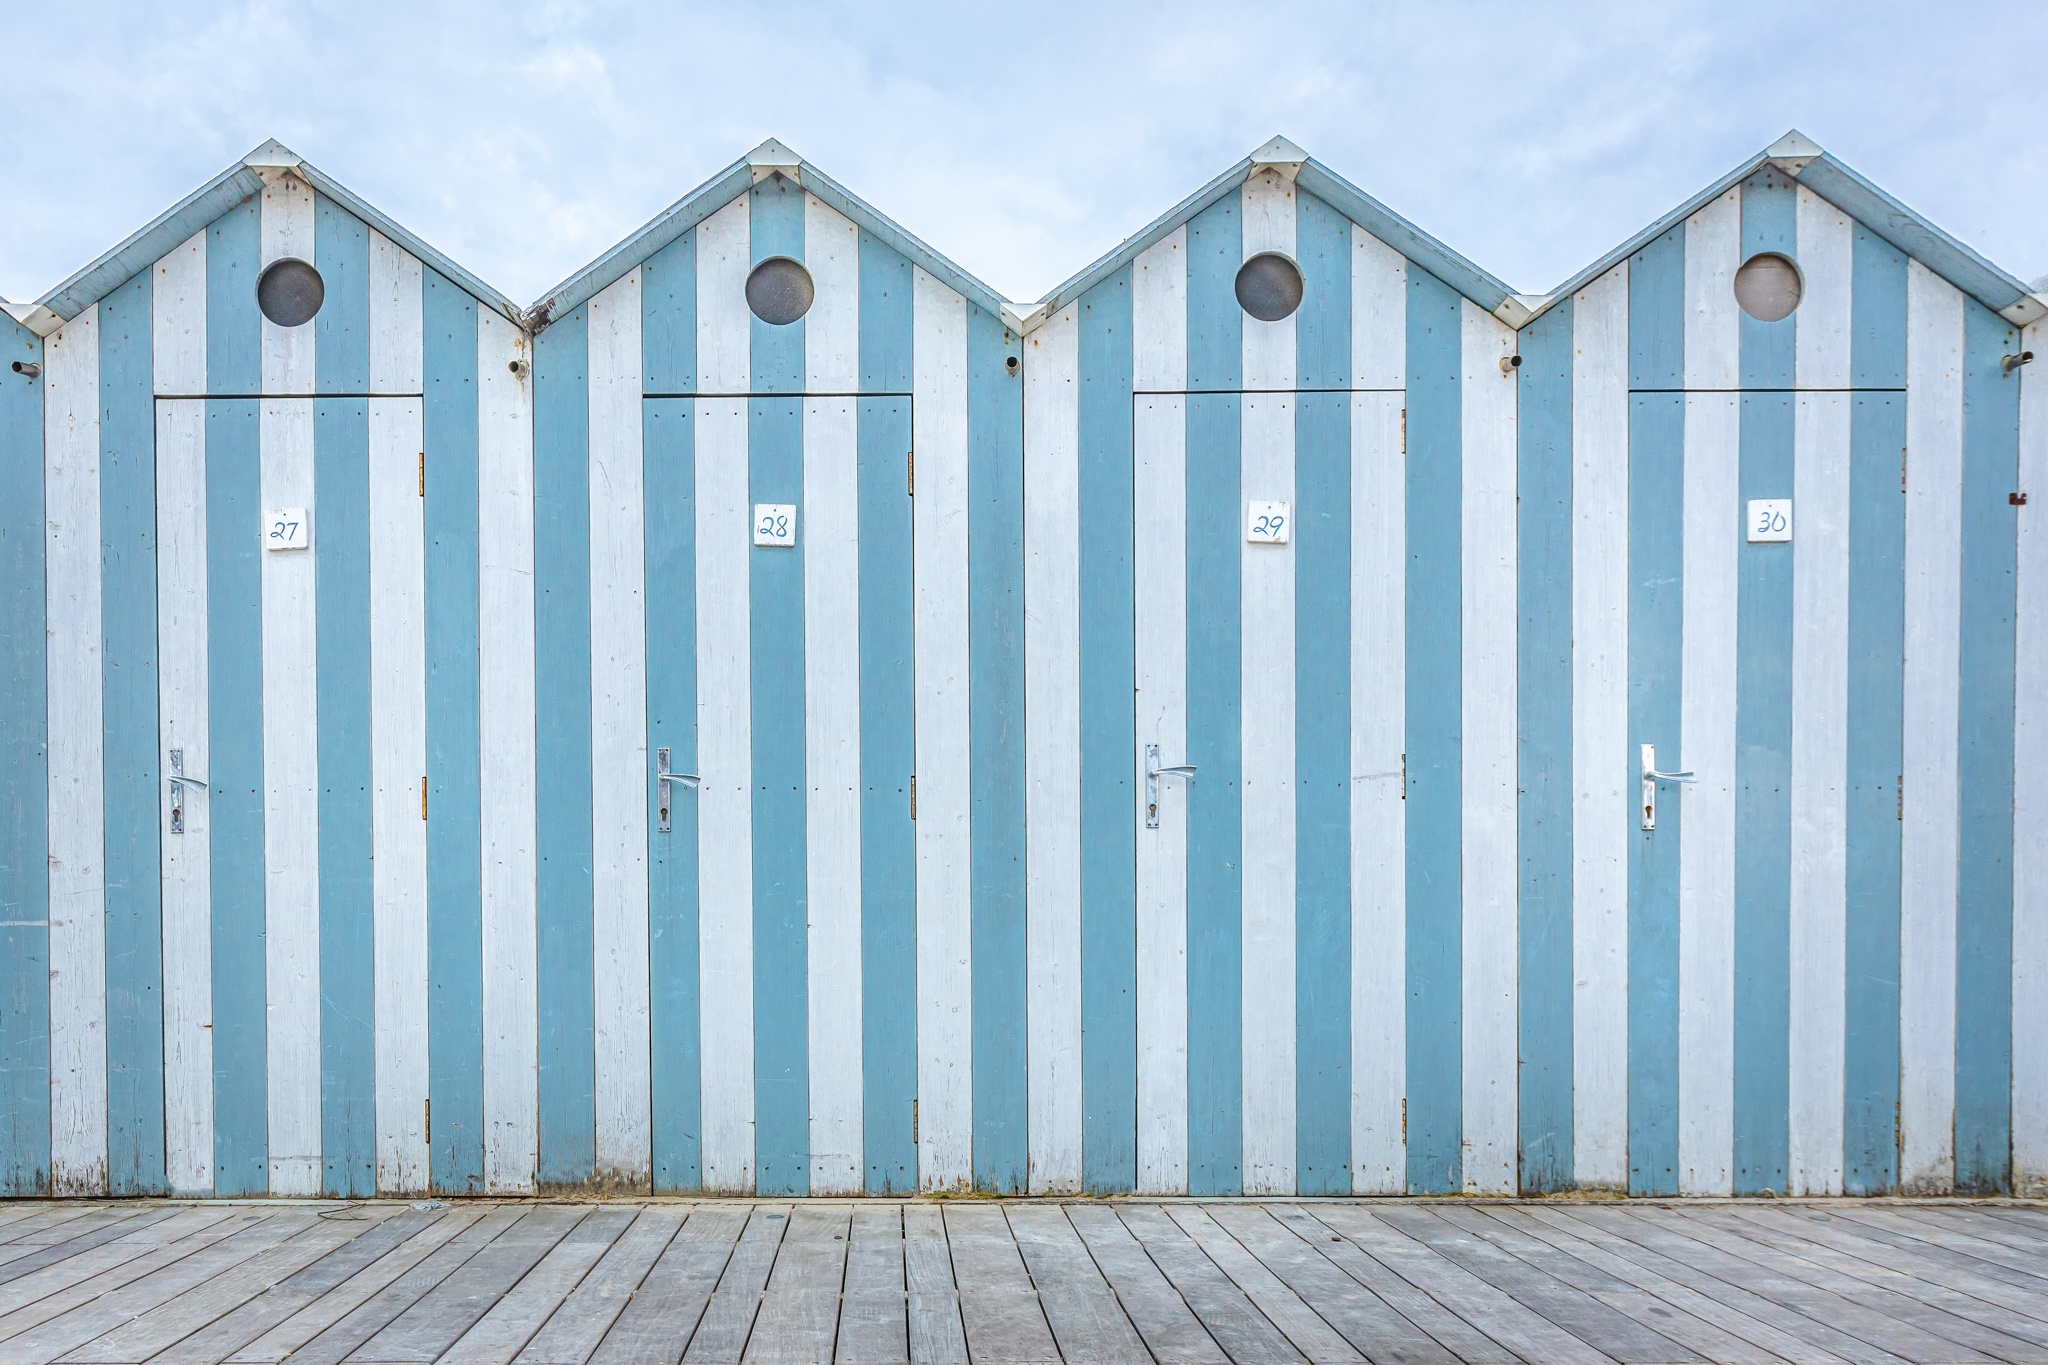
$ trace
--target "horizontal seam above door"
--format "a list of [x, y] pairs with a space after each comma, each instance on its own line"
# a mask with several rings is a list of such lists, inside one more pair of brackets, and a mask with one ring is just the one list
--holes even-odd
[[246, 393], [174, 394], [153, 394], [155, 401], [258, 400], [360, 400], [383, 399], [423, 399], [423, 392], [403, 392], [397, 393]]
[[736, 399], [845, 398], [914, 398], [912, 391], [813, 391], [784, 391], [704, 393], [686, 392], [642, 392], [643, 400], [662, 399], [694, 399], [713, 400]]
[[1232, 388], [1161, 390], [1134, 389], [1134, 397], [1155, 396], [1188, 396], [1258, 394], [1367, 393], [1405, 393], [1405, 388], [1395, 387], [1361, 388], [1339, 387], [1290, 387], [1286, 388]]
[[1683, 387], [1661, 388], [1629, 388], [1629, 393], [1711, 394], [1772, 393], [1796, 394], [1801, 393], [1907, 393], [1905, 386], [1851, 386], [1841, 387], [1819, 386], [1735, 386], [1722, 388], [1691, 388]]

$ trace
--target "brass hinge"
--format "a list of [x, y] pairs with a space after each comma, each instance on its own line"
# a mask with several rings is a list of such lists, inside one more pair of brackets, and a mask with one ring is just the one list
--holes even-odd
[[1404, 1096], [1401, 1101], [1401, 1130], [1403, 1145], [1407, 1145], [1408, 1137], [1408, 1099]]
[[908, 496], [914, 496], [914, 449], [906, 451], [906, 492]]
[[1405, 800], [1408, 777], [1406, 765], [1406, 755], [1404, 751], [1401, 756], [1400, 789], [1400, 799]]
[[1401, 452], [1404, 456], [1408, 450], [1407, 427], [1407, 413], [1405, 407], [1401, 411]]
[[913, 1099], [911, 1103], [912, 1109], [912, 1134], [913, 1146], [919, 1141], [919, 1113], [918, 1100]]
[[424, 451], [421, 451], [418, 458], [418, 495], [423, 498], [425, 494]]
[[423, 1102], [424, 1110], [425, 1142], [431, 1146], [431, 1099], [429, 1098]]
[[1908, 447], [1901, 447], [1901, 489], [1902, 493], [1906, 491], [1907, 481]]
[[910, 819], [914, 822], [917, 818], [917, 782], [916, 775], [912, 774], [910, 778], [909, 791], [909, 805]]
[[427, 778], [423, 776], [420, 783], [421, 801], [421, 816], [423, 821], [428, 819], [428, 791]]

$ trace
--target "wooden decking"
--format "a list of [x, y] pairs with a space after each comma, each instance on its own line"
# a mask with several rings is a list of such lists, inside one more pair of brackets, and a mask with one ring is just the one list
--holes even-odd
[[1487, 1362], [1550, 1365], [1796, 1362], [1801, 1365], [2048, 1361], [2048, 1209], [2029, 1205], [1805, 1203], [1685, 1205], [1291, 1202], [690, 1202], [630, 1203], [0, 1203], [0, 1365], [259, 1362], [502, 1365], [673, 1365], [679, 1361]]

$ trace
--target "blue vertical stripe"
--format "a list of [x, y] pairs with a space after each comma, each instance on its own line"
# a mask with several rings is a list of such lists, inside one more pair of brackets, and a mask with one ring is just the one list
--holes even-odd
[[[1654, 744], [1659, 767], [1670, 772], [1682, 764], [1682, 645], [1685, 397], [1683, 344], [1685, 231], [1682, 227], [1662, 236], [1632, 259], [1629, 277], [1630, 361], [1628, 691], [1627, 771], [1632, 777], [1639, 769], [1638, 745]], [[1678, 1131], [1679, 890], [1682, 801], [1677, 786], [1659, 786], [1655, 831], [1641, 831], [1636, 782], [1624, 787], [1630, 834], [1628, 964], [1629, 1191], [1633, 1194], [1671, 1194], [1677, 1191]]]
[[13, 362], [41, 363], [42, 342], [9, 318], [0, 323], [0, 447], [0, 769], [11, 777], [0, 789], [0, 969], [0, 1197], [47, 1193], [50, 1181], [49, 1038], [48, 1015], [47, 694], [45, 613], [45, 553], [42, 384], [11, 372]]
[[[245, 399], [208, 402], [206, 428], [209, 739], [208, 788], [212, 915], [212, 1033], [214, 1076], [215, 1192], [223, 1197], [265, 1193], [268, 1184], [265, 930], [264, 757], [262, 744], [260, 404]], [[207, 234], [207, 380], [209, 393], [252, 394], [261, 390], [261, 317], [254, 300], [260, 257], [260, 203], [254, 199], [216, 219]]]
[[588, 454], [588, 311], [579, 307], [536, 339], [535, 391], [536, 785], [538, 836], [539, 1181], [545, 1185], [576, 1185], [589, 1181], [595, 1172], [593, 883], [590, 570]]
[[212, 1036], [215, 1159], [214, 1193], [226, 1197], [264, 1194], [268, 1184], [265, 929], [266, 924], [261, 581], [260, 418], [257, 400], [209, 400], [206, 422], [208, 651], [208, 788], [212, 918]]
[[1529, 326], [1517, 339], [1522, 361], [1518, 374], [1518, 846], [1520, 854], [1519, 981], [1519, 1184], [1523, 1194], [1545, 1194], [1570, 1188], [1574, 1182], [1573, 1129], [1572, 461], [1573, 304], [1567, 298]]
[[[1737, 1193], [1784, 1192], [1789, 1156], [1791, 746], [1794, 544], [1750, 544], [1744, 541], [1738, 548], [1735, 881], [1734, 1183]], [[1795, 383], [1795, 316], [1767, 324], [1741, 315], [1741, 365], [1745, 390], [1740, 413], [1741, 507], [1754, 498], [1791, 498], [1794, 484], [1796, 399], [1785, 391]], [[1773, 169], [1752, 177], [1742, 188], [1742, 256], [1768, 251], [1796, 255], [1796, 190], [1788, 179]]]
[[1906, 398], [1906, 257], [1859, 224], [1852, 248], [1852, 383], [1860, 390], [1853, 398], [1851, 433], [1846, 777], [1844, 1191], [1855, 1196], [1889, 1193], [1898, 1185], [1899, 1005], [1901, 834], [1898, 780], [1903, 768], [1903, 696]]
[[1079, 532], [1079, 674], [1083, 1188], [1098, 1193], [1133, 1190], [1136, 1182], [1136, 905], [1134, 755], [1136, 745], [1134, 523], [1132, 403], [1133, 375], [1131, 272], [1127, 266], [1085, 293], [1078, 307], [1078, 498], [1083, 509]]
[[1411, 262], [1408, 271], [1407, 311], [1405, 708], [1407, 1072], [1407, 1175], [1411, 1192], [1456, 1192], [1462, 1185], [1462, 814], [1461, 719], [1462, 709], [1462, 298]]
[[159, 849], [160, 765], [158, 735], [152, 271], [146, 270], [99, 302], [100, 418], [100, 519], [102, 562], [105, 854], [106, 1054], [109, 1192], [125, 1196], [165, 1192], [161, 967], [162, 931]]
[[[653, 1186], [657, 1192], [689, 1192], [702, 1187], [697, 794], [695, 787], [671, 784], [671, 833], [661, 834], [658, 796], [650, 774], [650, 1023]], [[649, 399], [644, 409], [645, 590], [649, 749], [670, 748], [672, 772], [697, 772], [696, 587], [694, 401]], [[643, 383], [648, 392], [688, 392], [695, 386], [695, 235], [690, 232], [642, 266]]]
[[[342, 1197], [365, 1197], [376, 1193], [374, 942], [373, 928], [368, 403], [361, 399], [329, 399], [315, 404], [316, 632], [323, 1191]], [[327, 293], [315, 321], [318, 392], [362, 394], [369, 388], [368, 301], [369, 232], [361, 222], [323, 196], [316, 207], [316, 256]]]
[[433, 1188], [446, 1193], [480, 1193], [483, 1179], [481, 797], [479, 697], [479, 453], [475, 300], [430, 269], [424, 273], [424, 433], [428, 489], [423, 510], [426, 667], [427, 855], [430, 1166]]
[[1959, 1193], [1992, 1195], [2011, 1193], [2011, 1027], [2017, 546], [2017, 511], [2008, 498], [2018, 486], [2019, 376], [2001, 373], [2001, 356], [2019, 350], [2017, 330], [1974, 300], [1965, 301], [1960, 671], [1955, 1124], [1955, 1186]]
[[1297, 381], [1303, 389], [1339, 390], [1303, 394], [1297, 398], [1295, 429], [1296, 944], [1296, 1187], [1302, 1194], [1346, 1194], [1351, 1190], [1351, 731], [1351, 399], [1351, 266], [1350, 222], [1320, 200], [1297, 192], [1297, 259], [1304, 276], [1304, 300], [1296, 316]]
[[1188, 226], [1188, 397], [1186, 404], [1186, 537], [1188, 761], [1198, 769], [1189, 791], [1187, 895], [1189, 1193], [1200, 1195], [1236, 1194], [1242, 1190], [1242, 795], [1240, 642], [1241, 630], [1241, 426], [1242, 316], [1232, 289], [1242, 258], [1242, 234], [1235, 195], [1198, 214]]
[[[915, 766], [912, 600], [912, 511], [906, 467], [912, 439], [913, 273], [908, 261], [863, 229], [859, 238], [859, 364], [863, 397], [858, 418], [863, 1060], [863, 1138], [869, 1194], [900, 1194], [916, 1192], [917, 986], [914, 828], [909, 813], [909, 782]], [[983, 991], [1001, 987], [975, 973], [977, 1021]], [[1021, 1003], [1021, 957], [1011, 960]]]
[[[750, 551], [751, 721], [753, 863], [756, 1177], [759, 1194], [805, 1194], [809, 1189], [807, 854], [803, 560], [807, 527], [803, 502], [803, 402], [797, 395], [805, 387], [805, 323], [801, 320], [779, 327], [750, 317], [753, 390], [792, 396], [752, 400], [749, 416], [750, 501], [798, 505], [796, 545], [789, 547], [755, 547]], [[803, 193], [779, 174], [754, 187], [750, 203], [753, 260], [803, 257]]]

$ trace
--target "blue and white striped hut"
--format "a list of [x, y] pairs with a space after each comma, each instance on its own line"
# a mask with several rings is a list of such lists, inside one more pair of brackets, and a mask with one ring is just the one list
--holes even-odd
[[772, 141], [525, 310], [514, 306], [273, 142], [0, 329], [0, 1101], [0, 1188], [10, 1193], [999, 1192], [1760, 1194], [2041, 1191], [2048, 1175], [2048, 556], [2026, 494], [2048, 488], [2044, 301], [1793, 133], [1547, 296], [1520, 295], [1278, 138], [1034, 306], [1009, 303]]

